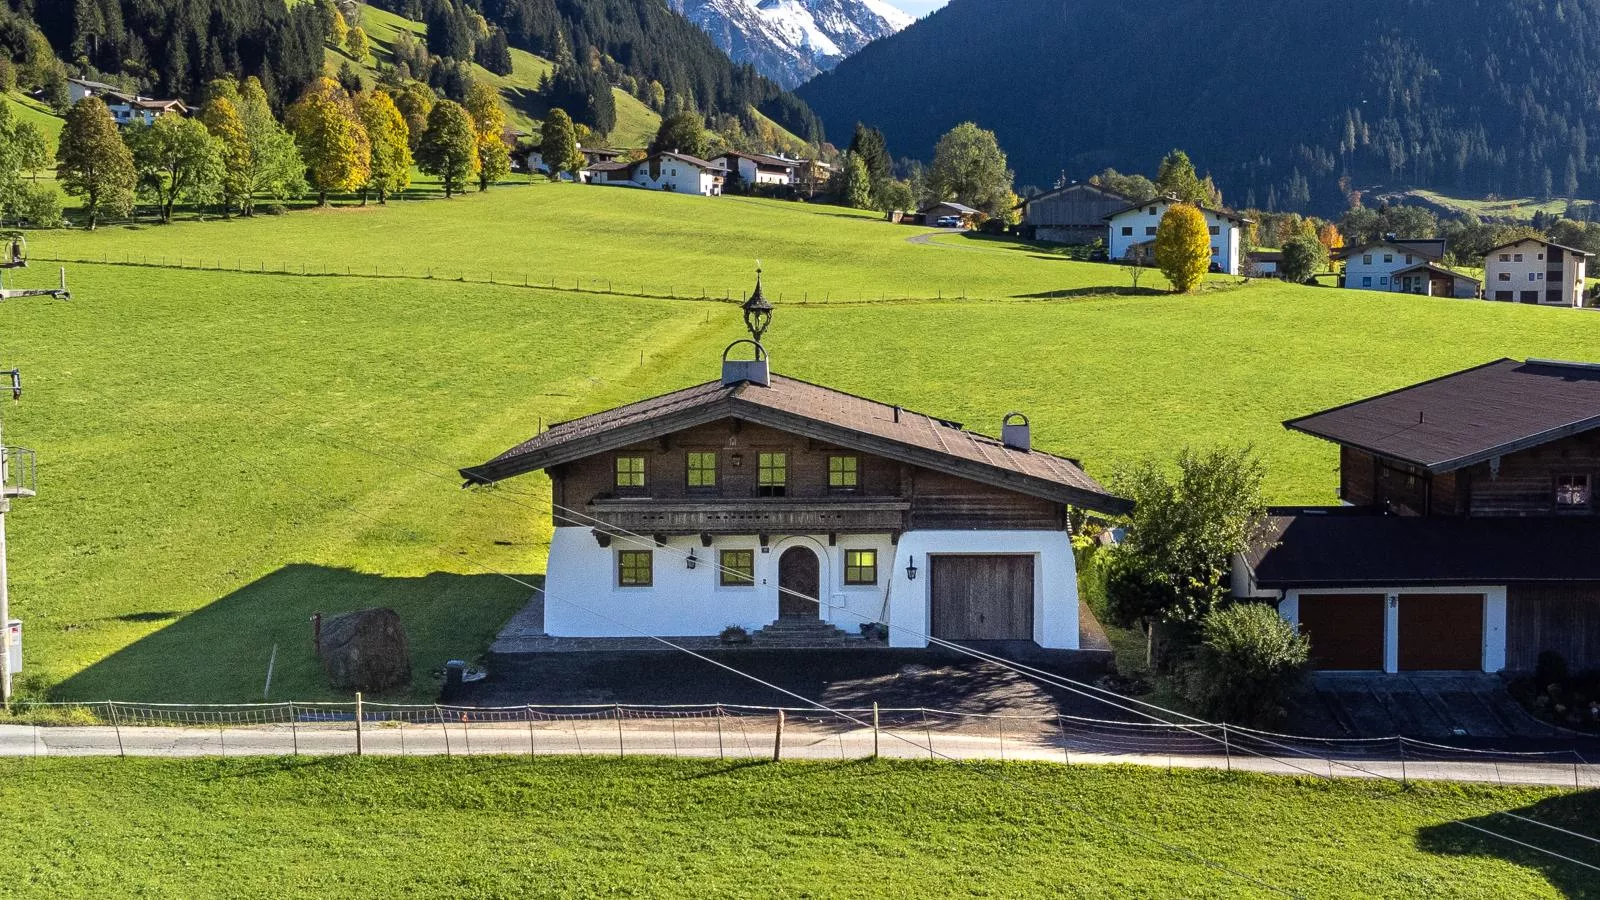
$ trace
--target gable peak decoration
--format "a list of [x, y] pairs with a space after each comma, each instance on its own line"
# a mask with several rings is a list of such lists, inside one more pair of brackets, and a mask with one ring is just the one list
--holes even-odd
[[770, 326], [774, 307], [764, 297], [761, 278], [762, 270], [758, 261], [756, 272], [756, 284], [753, 292], [742, 306], [745, 326], [750, 332], [755, 343], [760, 344], [764, 334]]
[[[773, 307], [764, 297], [761, 282], [762, 271], [758, 261], [756, 284], [753, 292], [742, 306], [744, 322], [751, 337], [734, 341], [723, 351], [721, 383], [726, 386], [747, 382], [765, 387], [771, 384], [770, 369], [767, 352], [761, 342], [761, 338], [770, 326]], [[742, 344], [748, 344], [753, 350], [753, 358], [746, 360], [729, 358], [735, 348]]]

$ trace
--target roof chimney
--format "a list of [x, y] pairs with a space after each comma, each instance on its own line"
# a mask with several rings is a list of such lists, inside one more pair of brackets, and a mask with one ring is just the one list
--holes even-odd
[[1005, 416], [1002, 426], [1001, 440], [1003, 445], [1008, 448], [1025, 452], [1031, 451], [1031, 428], [1028, 418], [1020, 412], [1012, 412]]

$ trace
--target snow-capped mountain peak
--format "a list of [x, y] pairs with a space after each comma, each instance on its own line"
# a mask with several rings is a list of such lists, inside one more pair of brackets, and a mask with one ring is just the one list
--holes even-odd
[[874, 40], [893, 34], [912, 23], [912, 17], [882, 0], [669, 0], [672, 7], [709, 33], [734, 61], [752, 63], [758, 70], [787, 87], [793, 87], [826, 70]]

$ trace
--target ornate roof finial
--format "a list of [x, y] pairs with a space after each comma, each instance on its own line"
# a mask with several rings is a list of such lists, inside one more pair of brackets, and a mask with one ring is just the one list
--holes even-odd
[[745, 325], [750, 332], [754, 341], [759, 344], [771, 321], [773, 309], [772, 305], [764, 298], [761, 281], [762, 269], [758, 259], [756, 272], [757, 277], [754, 291], [742, 306]]

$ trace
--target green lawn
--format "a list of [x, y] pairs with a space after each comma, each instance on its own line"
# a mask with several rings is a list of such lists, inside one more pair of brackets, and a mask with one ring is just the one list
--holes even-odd
[[[1001, 765], [978, 768], [930, 763], [771, 764], [598, 759], [330, 759], [172, 761], [54, 759], [0, 762], [0, 803], [14, 823], [0, 835], [0, 880], [9, 896], [66, 898], [107, 896], [204, 897], [310, 896], [559, 897], [1263, 897], [1267, 889], [1146, 841], [1142, 833], [1305, 898], [1593, 898], [1597, 887], [1571, 865], [1545, 861], [1447, 822], [1454, 816], [1482, 816], [1482, 807], [1520, 811], [1588, 831], [1597, 812], [1595, 795], [1478, 787], [1376, 785], [1113, 768]], [[1595, 862], [1595, 848], [1524, 828], [1511, 832]], [[1508, 819], [1480, 821], [1506, 832]]]
[[[1336, 462], [1332, 446], [1284, 431], [1282, 420], [1503, 356], [1597, 359], [1600, 314], [1257, 282], [1188, 296], [1124, 295], [1120, 267], [1074, 262], [1030, 245], [957, 237], [912, 245], [913, 230], [821, 206], [666, 196], [619, 189], [556, 185], [499, 189], [469, 198], [239, 220], [34, 234], [34, 254], [237, 264], [271, 253], [272, 265], [339, 271], [437, 266], [438, 279], [263, 275], [85, 263], [68, 265], [74, 302], [25, 301], [0, 306], [6, 364], [23, 366], [29, 394], [7, 412], [7, 439], [41, 451], [41, 497], [19, 503], [11, 523], [13, 603], [28, 629], [25, 693], [77, 699], [244, 700], [260, 697], [271, 647], [279, 646], [274, 698], [328, 697], [308, 648], [309, 614], [392, 604], [411, 627], [418, 699], [434, 691], [428, 672], [449, 657], [473, 657], [529, 591], [477, 566], [537, 577], [544, 569], [545, 516], [501, 495], [460, 491], [453, 472], [533, 435], [538, 425], [714, 378], [720, 349], [741, 333], [735, 306], [520, 287], [519, 271], [616, 290], [688, 293], [707, 280], [737, 298], [748, 291], [758, 255], [778, 311], [768, 342], [778, 371], [951, 418], [992, 434], [1006, 411], [1029, 412], [1040, 446], [1077, 458], [1102, 480], [1147, 455], [1169, 459], [1180, 445], [1253, 444], [1266, 458], [1270, 499], [1283, 503], [1332, 501]], [[1007, 302], [795, 303], [808, 293], [901, 296], [938, 281], [979, 285]], [[18, 287], [53, 283], [55, 267], [44, 262], [7, 280]], [[461, 270], [480, 280], [492, 264], [502, 285], [445, 281]], [[546, 486], [534, 476], [514, 488], [542, 497]]]
[[[1457, 213], [1467, 213], [1486, 218], [1502, 218], [1528, 222], [1538, 212], [1559, 216], [1566, 214], [1569, 200], [1562, 198], [1542, 201], [1532, 198], [1494, 199], [1474, 199], [1453, 197], [1435, 192], [1423, 190], [1411, 190], [1408, 194]], [[1593, 206], [1593, 201], [1581, 200], [1577, 202], [1580, 207]]]

